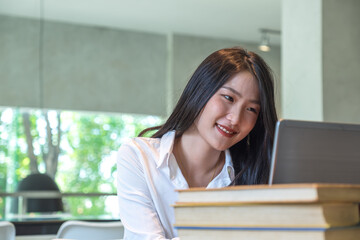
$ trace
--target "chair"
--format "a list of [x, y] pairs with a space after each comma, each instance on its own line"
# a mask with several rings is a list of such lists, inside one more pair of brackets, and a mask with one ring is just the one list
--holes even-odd
[[[55, 181], [51, 177], [46, 174], [42, 174], [31, 174], [25, 178], [21, 180], [16, 191], [58, 191], [60, 194], [60, 191]], [[27, 199], [27, 212], [53, 212], [64, 211], [62, 199], [61, 198], [45, 199]], [[18, 198], [14, 199], [14, 204], [12, 208], [12, 213], [18, 213]]]
[[124, 234], [124, 227], [120, 221], [104, 222], [96, 222], [80, 221], [70, 220], [63, 223], [60, 227], [57, 234], [57, 239], [65, 239], [88, 240], [107, 240], [122, 239]]
[[14, 225], [10, 222], [6, 221], [0, 221], [0, 239], [9, 240], [15, 240], [15, 229]]

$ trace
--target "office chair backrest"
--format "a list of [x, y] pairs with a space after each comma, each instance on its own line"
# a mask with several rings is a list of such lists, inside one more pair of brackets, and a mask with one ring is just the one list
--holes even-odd
[[14, 225], [10, 222], [6, 221], [0, 221], [0, 239], [9, 240], [15, 240], [15, 229]]
[[[60, 192], [60, 191], [55, 181], [51, 177], [46, 174], [42, 174], [31, 174], [25, 178], [20, 181], [17, 191], [56, 191]], [[47, 199], [43, 199], [39, 198], [40, 199], [27, 199], [27, 212], [53, 212], [64, 211], [62, 199], [60, 198]], [[13, 205], [12, 212], [17, 214], [18, 210], [18, 199], [16, 198]]]
[[63, 223], [60, 227], [57, 234], [58, 239], [66, 239], [89, 240], [109, 240], [122, 239], [124, 234], [124, 227], [120, 221], [112, 222], [98, 222], [76, 221], [70, 220]]

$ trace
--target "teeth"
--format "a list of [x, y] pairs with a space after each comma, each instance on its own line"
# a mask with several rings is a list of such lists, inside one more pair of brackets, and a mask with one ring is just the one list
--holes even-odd
[[228, 134], [234, 134], [234, 132], [227, 131], [225, 128], [219, 125], [217, 125], [221, 130]]

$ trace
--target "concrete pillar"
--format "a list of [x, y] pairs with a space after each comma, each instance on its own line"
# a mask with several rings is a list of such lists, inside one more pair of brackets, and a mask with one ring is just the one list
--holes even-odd
[[321, 19], [322, 5], [322, 0], [283, 0], [282, 7], [282, 89], [282, 110], [281, 117], [284, 118], [296, 119], [313, 120], [319, 121], [323, 120], [322, 71], [322, 23]]
[[360, 0], [323, 0], [323, 99], [324, 121], [360, 123], [360, 26]]
[[358, 25], [360, 21], [360, 1], [356, 0], [283, 0], [282, 7], [282, 84], [282, 118], [336, 122], [345, 122], [360, 123], [360, 29]]

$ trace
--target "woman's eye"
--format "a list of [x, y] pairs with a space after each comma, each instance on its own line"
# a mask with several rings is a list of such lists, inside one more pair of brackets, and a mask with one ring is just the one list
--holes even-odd
[[248, 110], [249, 111], [256, 113], [257, 113], [257, 110], [254, 108], [249, 107]]
[[225, 95], [224, 94], [224, 98], [231, 102], [235, 101], [234, 100], [231, 96]]

